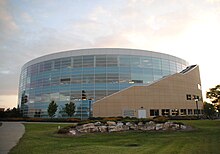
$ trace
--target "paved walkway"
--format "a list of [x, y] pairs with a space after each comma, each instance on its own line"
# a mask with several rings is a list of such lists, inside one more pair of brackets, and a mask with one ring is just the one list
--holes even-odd
[[2, 126], [0, 126], [0, 154], [6, 154], [17, 144], [19, 140], [23, 135], [25, 131], [25, 129], [24, 125], [19, 122], [2, 122]]

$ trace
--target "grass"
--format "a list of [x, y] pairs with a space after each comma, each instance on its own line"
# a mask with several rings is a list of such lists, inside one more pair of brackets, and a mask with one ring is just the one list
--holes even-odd
[[[50, 154], [50, 153], [65, 154], [75, 153], [82, 154], [91, 154], [89, 153], [100, 154], [104, 153], [107, 154], [114, 154], [118, 153], [122, 154], [124, 153], [128, 154], [139, 153], [152, 153], [150, 154], [158, 153], [165, 154], [167, 153], [174, 154], [178, 153], [183, 154], [201, 154], [199, 153], [208, 154], [215, 154], [219, 153], [220, 139], [220, 121], [203, 120], [195, 121], [180, 121], [186, 124], [190, 125], [196, 128], [195, 130], [186, 132], [120, 132], [116, 133], [94, 134], [90, 134], [74, 137], [59, 135], [55, 134], [58, 124], [25, 124], [26, 132], [20, 141], [19, 144], [10, 151], [10, 154], [24, 153], [33, 154], [45, 153]], [[63, 127], [67, 125], [61, 125]]]

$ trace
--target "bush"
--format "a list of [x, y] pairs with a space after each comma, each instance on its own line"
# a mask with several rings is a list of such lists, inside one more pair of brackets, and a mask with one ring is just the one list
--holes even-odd
[[67, 122], [80, 122], [82, 120], [75, 118], [68, 118], [64, 120]]
[[168, 121], [170, 119], [168, 117], [160, 116], [153, 118], [153, 121], [156, 123], [164, 123]]
[[101, 117], [90, 117], [89, 120], [103, 120], [103, 118]]
[[196, 116], [169, 116], [169, 119], [172, 120], [196, 120], [199, 118]]
[[123, 119], [124, 118], [114, 117], [107, 117], [103, 118], [103, 120], [108, 121], [119, 121]]
[[57, 133], [60, 134], [65, 134], [69, 133], [69, 128], [65, 127], [60, 129], [59, 129]]
[[180, 122], [172, 122], [175, 123], [173, 124], [184, 125], [184, 123]]

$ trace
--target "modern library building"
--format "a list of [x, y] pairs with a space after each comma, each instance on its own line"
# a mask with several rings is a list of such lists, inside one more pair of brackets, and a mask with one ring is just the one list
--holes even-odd
[[32, 60], [28, 62], [22, 67], [19, 85], [19, 93], [18, 104], [22, 111], [24, 116], [31, 117], [48, 117], [47, 109], [50, 102], [53, 101], [58, 105], [58, 109], [56, 113], [57, 118], [68, 117], [63, 109], [66, 103], [72, 102], [76, 105], [74, 116], [76, 118], [85, 119], [91, 117], [108, 117], [125, 116], [142, 118], [158, 116], [162, 115], [167, 116], [202, 114], [202, 95], [199, 69], [198, 65], [190, 65], [184, 60], [180, 58], [166, 54], [144, 50], [116, 48], [93, 48], [91, 49], [84, 49], [67, 51], [46, 55]]

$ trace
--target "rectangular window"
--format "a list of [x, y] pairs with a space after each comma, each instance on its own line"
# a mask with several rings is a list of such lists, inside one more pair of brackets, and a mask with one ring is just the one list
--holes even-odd
[[151, 109], [150, 112], [150, 116], [159, 116], [159, 109]]
[[76, 68], [82, 67], [82, 56], [76, 56], [78, 57], [73, 57], [73, 67]]
[[85, 68], [90, 67], [94, 67], [94, 56], [83, 56], [83, 67]]
[[159, 58], [152, 58], [153, 69], [156, 69], [161, 70], [162, 65], [161, 64], [161, 59]]
[[198, 110], [196, 109], [194, 109], [194, 114], [198, 114], [197, 113], [199, 114]]
[[71, 58], [62, 58], [61, 60], [62, 64], [61, 62], [61, 68], [70, 68], [71, 66]]
[[192, 115], [193, 114], [192, 109], [188, 109], [188, 115]]
[[55, 61], [54, 59], [54, 69], [60, 69], [61, 61], [60, 59], [56, 59]]
[[118, 57], [116, 56], [112, 56], [108, 55], [106, 61], [107, 59], [107, 66], [110, 67], [114, 66], [118, 66]]
[[152, 61], [151, 57], [141, 57], [141, 66], [145, 68], [152, 68]]
[[70, 101], [70, 92], [60, 92], [60, 101]]
[[131, 110], [127, 109], [129, 110], [124, 110], [123, 112], [123, 116], [126, 117], [134, 117], [134, 112], [136, 111], [129, 109]]
[[170, 115], [170, 110], [168, 109], [162, 109], [162, 114], [163, 116], [167, 116]]
[[44, 71], [51, 71], [52, 69], [52, 61], [48, 61], [44, 62]]
[[177, 109], [173, 109], [171, 112], [171, 114], [175, 116], [179, 115], [179, 110]]
[[99, 55], [95, 57], [96, 59], [95, 58], [96, 62], [96, 67], [106, 67], [106, 56], [104, 55]]
[[190, 94], [187, 94], [186, 97], [187, 100], [191, 100], [192, 99]]
[[70, 78], [61, 78], [60, 81], [61, 84], [70, 84]]
[[186, 115], [186, 109], [181, 109], [180, 112], [181, 115]]
[[132, 56], [130, 60], [131, 66], [132, 67], [140, 67], [141, 66], [140, 63], [140, 57], [138, 57]]

